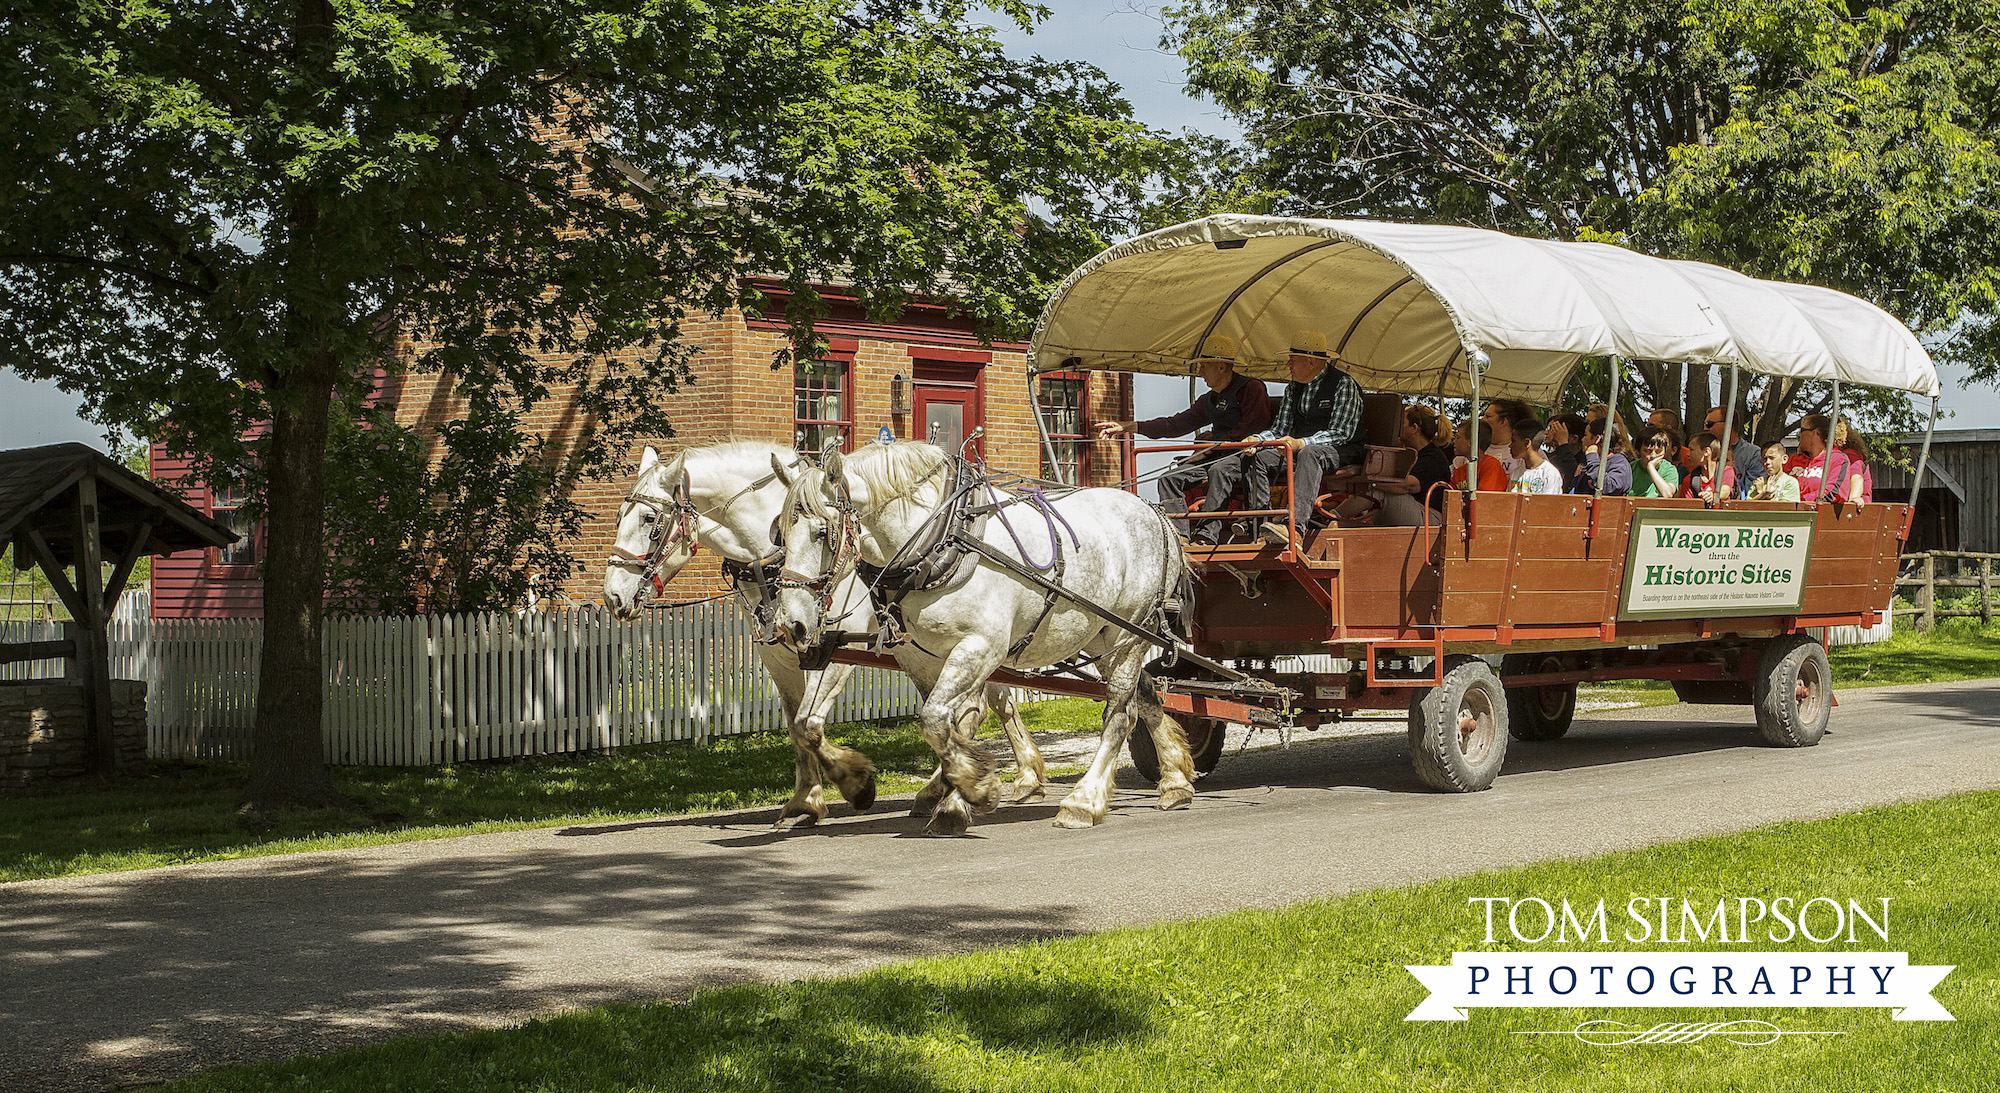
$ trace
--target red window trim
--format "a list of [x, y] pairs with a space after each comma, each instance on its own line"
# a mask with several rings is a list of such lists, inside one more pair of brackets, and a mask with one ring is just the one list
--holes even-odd
[[927, 360], [941, 363], [987, 365], [992, 363], [993, 351], [983, 349], [964, 349], [940, 346], [911, 344], [906, 348], [907, 355], [914, 360]]
[[819, 356], [815, 362], [835, 362], [843, 366], [840, 405], [841, 418], [837, 420], [802, 419], [797, 416], [797, 372], [794, 372], [792, 439], [796, 445], [798, 435], [807, 426], [838, 426], [841, 430], [843, 452], [852, 452], [857, 444], [854, 399], [855, 358], [859, 347], [858, 341], [844, 338], [826, 338], [827, 350]]
[[[1048, 380], [1076, 381], [1080, 384], [1077, 396], [1078, 424], [1080, 431], [1076, 433], [1063, 433], [1055, 431], [1052, 424], [1048, 436], [1053, 448], [1058, 441], [1073, 441], [1077, 450], [1077, 483], [1082, 484], [1089, 468], [1089, 459], [1093, 439], [1090, 428], [1090, 374], [1085, 370], [1047, 372], [1034, 377], [1034, 395], [1038, 410], [1041, 405], [1041, 383]], [[1047, 464], [1049, 453], [1045, 451], [1039, 454], [1044, 470], [1052, 472], [1055, 468]]]

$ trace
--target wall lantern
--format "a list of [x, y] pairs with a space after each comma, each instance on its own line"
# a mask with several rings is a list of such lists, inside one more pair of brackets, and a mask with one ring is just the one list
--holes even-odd
[[901, 415], [909, 413], [910, 409], [909, 382], [901, 372], [892, 375], [890, 387], [889, 407], [892, 414]]

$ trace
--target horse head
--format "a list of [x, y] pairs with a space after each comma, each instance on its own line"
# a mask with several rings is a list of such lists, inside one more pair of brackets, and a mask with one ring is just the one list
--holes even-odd
[[663, 462], [655, 449], [649, 446], [643, 450], [638, 474], [618, 513], [614, 544], [604, 570], [603, 602], [617, 618], [630, 620], [638, 616], [648, 590], [656, 592], [689, 561], [696, 548], [692, 512], [682, 465], [683, 457]]
[[816, 655], [840, 640], [829, 620], [839, 585], [853, 573], [857, 555], [853, 481], [847, 471], [846, 461], [837, 450], [827, 452], [822, 467], [796, 470], [778, 521], [784, 552], [784, 567], [773, 583], [775, 594], [768, 640], [779, 641], [803, 655]]

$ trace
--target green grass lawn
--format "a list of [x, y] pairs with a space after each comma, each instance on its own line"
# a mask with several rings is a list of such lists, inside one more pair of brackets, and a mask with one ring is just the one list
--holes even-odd
[[[1992, 1046], [2000, 998], [2000, 793], [1979, 793], [1574, 862], [1560, 862], [1310, 904], [892, 966], [860, 977], [701, 991], [685, 1000], [575, 1012], [504, 1030], [397, 1041], [320, 1057], [214, 1073], [168, 1086], [175, 1093], [265, 1090], [444, 1091], [862, 1090], [907, 1093], [954, 1090], [1534, 1090], [1673, 1091], [1984, 1090], [2000, 1084], [2000, 1060]], [[1472, 897], [1559, 898], [1620, 908], [1636, 893], [1707, 903], [1737, 896], [1892, 900], [1887, 945], [1868, 935], [1869, 949], [1909, 952], [1911, 964], [1957, 964], [1934, 995], [1958, 1019], [1952, 1023], [1896, 1022], [1886, 1009], [1676, 1010], [1473, 1009], [1469, 1022], [1405, 1023], [1425, 992], [1402, 966], [1447, 963], [1459, 949], [1573, 949], [1575, 945], [1487, 945]], [[1607, 1017], [1644, 1027], [1660, 1021], [1770, 1020], [1785, 1029], [1835, 1032], [1750, 1048], [1719, 1041], [1606, 1049], [1565, 1037], [1512, 1035]], [[1848, 946], [1760, 943], [1745, 950], [1837, 951]], [[1330, 832], [1326, 852], [1357, 852]], [[1608, 949], [1659, 948], [1616, 940]]]
[[[238, 815], [246, 768], [239, 764], [151, 763], [143, 774], [0, 795], [0, 882], [330, 848], [374, 845], [494, 831], [780, 804], [791, 796], [794, 762], [789, 739], [778, 733], [717, 737], [706, 748], [680, 743], [625, 748], [614, 753], [458, 764], [439, 768], [332, 768], [336, 785], [355, 802], [355, 809], [296, 812], [271, 821]], [[914, 792], [935, 768], [935, 758], [910, 719], [836, 726], [831, 736], [876, 761], [880, 793]], [[1032, 732], [1064, 731], [1095, 726], [1099, 706], [1081, 699], [1062, 699], [1023, 706], [1023, 718]]]
[[1888, 641], [1867, 645], [1839, 647], [1832, 651], [1830, 658], [1838, 686], [1871, 686], [2000, 677], [2000, 625], [1981, 629], [1974, 620], [1953, 619], [1945, 621], [1929, 634], [1918, 634], [1911, 628], [1899, 627]]

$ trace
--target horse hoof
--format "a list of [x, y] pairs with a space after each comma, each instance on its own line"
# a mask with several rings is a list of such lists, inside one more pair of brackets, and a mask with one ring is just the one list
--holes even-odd
[[993, 812], [1002, 801], [1003, 791], [997, 780], [978, 785], [972, 793], [963, 795], [973, 813], [981, 815]]
[[1189, 807], [1194, 797], [1193, 789], [1189, 788], [1180, 788], [1171, 790], [1161, 790], [1156, 807], [1160, 810], [1177, 810]]
[[877, 791], [877, 784], [875, 775], [871, 772], [858, 792], [850, 798], [850, 802], [857, 811], [868, 811], [876, 801]]
[[1084, 829], [1096, 826], [1101, 822], [1101, 818], [1079, 807], [1064, 805], [1059, 810], [1054, 822], [1054, 826], [1065, 829]]
[[1025, 804], [1044, 800], [1046, 796], [1045, 787], [1040, 784], [1035, 784], [1024, 786], [1016, 784], [1010, 803], [1015, 804]]
[[808, 811], [798, 812], [792, 812], [786, 811], [772, 824], [773, 830], [784, 830], [816, 826], [822, 818], [819, 814]]
[[971, 813], [961, 805], [955, 808], [948, 805], [941, 805], [933, 814], [926, 828], [928, 834], [939, 836], [961, 836], [967, 833], [971, 825]]

